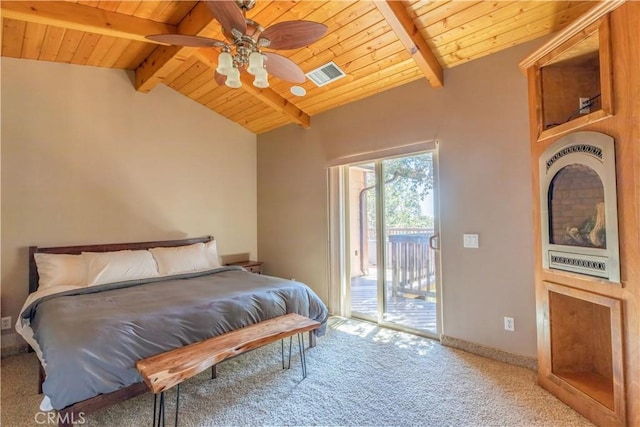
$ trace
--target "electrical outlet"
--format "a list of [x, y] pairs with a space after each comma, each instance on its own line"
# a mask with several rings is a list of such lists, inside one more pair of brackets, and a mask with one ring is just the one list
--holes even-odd
[[579, 113], [582, 114], [586, 114], [590, 113], [590, 98], [581, 98], [583, 97], [579, 98]]
[[504, 329], [508, 331], [515, 331], [515, 325], [514, 318], [512, 317], [504, 317]]
[[9, 329], [11, 328], [12, 320], [11, 316], [7, 316], [9, 317], [2, 317], [1, 320], [1, 329], [4, 330]]

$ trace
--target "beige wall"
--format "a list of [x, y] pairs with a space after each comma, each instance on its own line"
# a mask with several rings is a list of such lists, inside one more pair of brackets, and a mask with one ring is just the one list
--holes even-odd
[[[2, 58], [2, 283], [2, 316], [16, 316], [27, 294], [27, 246], [33, 245], [47, 246], [170, 239], [213, 234], [218, 240], [220, 253], [250, 252], [257, 256], [256, 226], [256, 139], [255, 135], [162, 85], [147, 94], [136, 93], [130, 80], [132, 76], [125, 71]], [[11, 343], [13, 336], [5, 334], [3, 344]]]
[[[314, 117], [310, 131], [290, 126], [258, 136], [258, 233], [259, 251], [268, 273], [296, 277], [308, 282], [326, 301], [328, 297], [327, 254], [327, 184], [325, 166], [330, 159], [438, 138], [440, 145], [440, 203], [444, 322], [442, 332], [446, 335], [527, 356], [536, 355], [535, 304], [533, 278], [531, 182], [529, 156], [526, 82], [516, 64], [540, 43], [533, 42], [445, 71], [445, 88], [438, 90], [430, 88], [424, 79]], [[480, 249], [462, 248], [463, 233], [479, 233]], [[516, 332], [504, 332], [503, 316], [515, 317]]]
[[[327, 175], [324, 166], [324, 155], [320, 144], [305, 142], [294, 137], [270, 140], [268, 135], [261, 152], [259, 142], [258, 179], [258, 201], [259, 207], [258, 226], [260, 242], [258, 250], [267, 252], [268, 256], [261, 258], [266, 274], [298, 280], [308, 284], [324, 301], [328, 301], [327, 274], [327, 242], [328, 238], [327, 223]], [[296, 127], [287, 127], [282, 130], [285, 134], [292, 130], [297, 131]]]

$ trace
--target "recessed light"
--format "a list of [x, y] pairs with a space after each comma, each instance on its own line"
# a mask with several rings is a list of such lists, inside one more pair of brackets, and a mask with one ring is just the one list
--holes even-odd
[[301, 97], [306, 95], [306, 91], [303, 87], [299, 86], [292, 86], [290, 89], [290, 90], [293, 95]]

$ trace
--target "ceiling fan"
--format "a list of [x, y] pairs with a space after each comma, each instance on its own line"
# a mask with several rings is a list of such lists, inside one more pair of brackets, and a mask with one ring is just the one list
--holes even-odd
[[241, 88], [240, 72], [244, 70], [255, 76], [253, 85], [259, 88], [269, 87], [268, 74], [289, 82], [300, 83], [305, 82], [305, 75], [298, 65], [286, 57], [272, 52], [262, 52], [261, 48], [280, 49], [296, 49], [310, 44], [323, 37], [327, 30], [327, 26], [318, 22], [299, 20], [279, 22], [265, 29], [258, 23], [246, 17], [246, 13], [255, 6], [255, 0], [226, 0], [224, 1], [203, 1], [216, 20], [220, 22], [224, 35], [228, 41], [223, 41], [205, 37], [176, 34], [163, 34], [146, 36], [147, 39], [172, 45], [195, 47], [212, 47], [221, 48], [215, 75], [215, 81], [232, 88]]

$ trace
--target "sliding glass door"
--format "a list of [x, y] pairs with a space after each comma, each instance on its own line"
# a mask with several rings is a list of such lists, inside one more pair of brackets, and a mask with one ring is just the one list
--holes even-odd
[[352, 316], [380, 323], [418, 331], [428, 335], [437, 335], [439, 331], [438, 279], [436, 197], [437, 183], [435, 177], [436, 157], [435, 151], [409, 156], [393, 158], [349, 166], [348, 214], [348, 257], [350, 281], [350, 311]]

